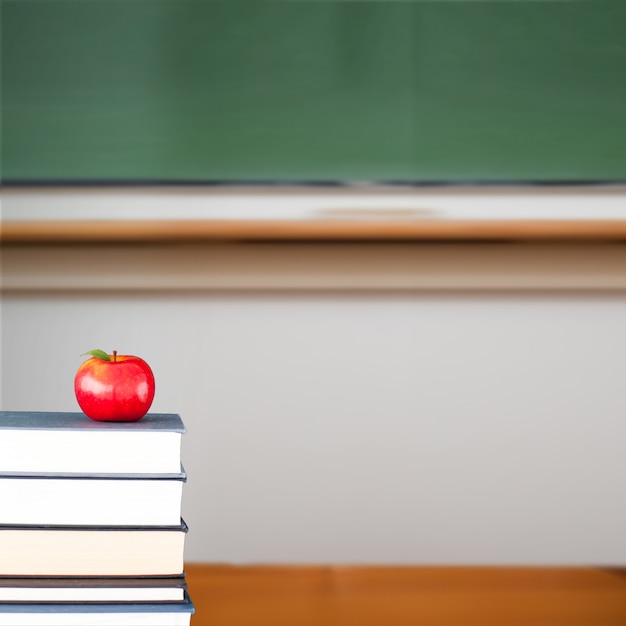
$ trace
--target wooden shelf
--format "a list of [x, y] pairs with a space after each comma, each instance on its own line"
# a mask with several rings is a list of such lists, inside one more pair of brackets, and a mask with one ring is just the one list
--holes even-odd
[[545, 241], [626, 241], [626, 220], [545, 220], [469, 221], [418, 220], [410, 221], [276, 220], [131, 220], [83, 221], [55, 220], [51, 221], [5, 221], [0, 227], [0, 239], [3, 244], [95, 242], [107, 243], [122, 242], [237, 241], [488, 241], [524, 240]]
[[291, 567], [264, 567], [188, 564], [186, 569], [190, 595], [196, 607], [193, 626], [413, 626], [418, 623], [427, 626], [570, 626], [574, 624], [600, 626], [623, 626], [626, 622], [626, 569], [522, 567], [344, 567], [329, 566]]

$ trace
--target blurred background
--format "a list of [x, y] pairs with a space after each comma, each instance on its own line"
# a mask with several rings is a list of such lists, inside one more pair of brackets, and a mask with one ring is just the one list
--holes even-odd
[[[84, 352], [95, 348], [139, 355], [151, 364], [158, 384], [153, 411], [180, 413], [189, 431], [183, 441], [188, 562], [410, 564], [623, 564], [626, 559], [625, 449], [626, 253], [623, 243], [585, 240], [586, 221], [626, 219], [626, 164], [624, 3], [615, 1], [575, 2], [146, 1], [2, 1], [2, 143], [3, 221], [38, 226], [38, 240], [4, 238], [2, 249], [2, 410], [76, 411], [72, 381]], [[541, 224], [543, 202], [558, 200], [557, 220], [582, 219], [577, 241], [491, 240], [487, 234], [440, 240], [376, 237], [376, 225], [438, 223], [435, 195], [452, 195], [451, 207], [466, 220], [483, 220], [481, 201], [497, 199], [488, 220], [531, 217]], [[319, 211], [356, 210], [341, 222], [345, 237], [285, 239], [279, 232], [285, 220], [316, 224]], [[235, 229], [250, 222], [279, 224], [268, 236], [242, 242]], [[182, 237], [149, 236], [156, 219], [189, 226]], [[234, 225], [229, 242], [209, 236], [214, 215]], [[368, 240], [348, 234], [368, 222]], [[205, 239], [192, 232], [203, 221]]]

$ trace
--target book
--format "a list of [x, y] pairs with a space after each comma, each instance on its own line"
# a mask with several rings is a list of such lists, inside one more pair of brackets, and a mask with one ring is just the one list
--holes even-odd
[[189, 626], [194, 609], [187, 593], [184, 572], [184, 548], [187, 526], [181, 517], [182, 489], [187, 476], [180, 463], [181, 437], [186, 431], [178, 414], [149, 414], [137, 422], [97, 422], [80, 413], [20, 412], [0, 411], [0, 626]]
[[110, 603], [131, 602], [135, 603], [146, 602], [150, 603], [163, 602], [185, 602], [186, 584], [184, 576], [171, 577], [95, 578], [91, 577], [71, 578], [56, 577], [36, 578], [32, 577], [0, 578], [0, 603]]
[[178, 474], [120, 474], [104, 475], [0, 473], [0, 524], [41, 525], [150, 526], [171, 526], [180, 524], [183, 484], [187, 477], [182, 469]]
[[44, 526], [0, 525], [0, 576], [64, 576], [71, 577], [94, 576], [100, 577], [145, 576], [178, 576], [183, 574], [184, 544], [187, 526], [181, 519], [179, 526], [163, 527], [142, 527]]
[[117, 474], [149, 473], [166, 474], [179, 474], [181, 466], [181, 437], [186, 431], [180, 416], [173, 414], [148, 414], [137, 422], [103, 422], [92, 420], [82, 413], [38, 412], [22, 412], [0, 411], [0, 472], [40, 473]]
[[138, 603], [94, 604], [69, 603], [65, 604], [55, 603], [51, 604], [17, 603], [0, 604], [0, 626], [189, 626], [195, 609], [187, 595], [182, 603], [156, 603], [152, 604]]

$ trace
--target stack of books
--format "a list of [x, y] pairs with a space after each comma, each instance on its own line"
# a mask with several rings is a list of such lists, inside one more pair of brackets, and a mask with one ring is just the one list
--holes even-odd
[[149, 414], [137, 422], [95, 422], [81, 413], [21, 412], [0, 412], [0, 626], [189, 626], [194, 608], [187, 593], [184, 572], [184, 545], [187, 528], [181, 517], [182, 491], [186, 476], [181, 464], [181, 439], [185, 429], [178, 414]]

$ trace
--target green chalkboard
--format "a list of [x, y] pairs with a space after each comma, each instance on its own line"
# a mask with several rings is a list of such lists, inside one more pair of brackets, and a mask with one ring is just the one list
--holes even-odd
[[626, 180], [626, 2], [622, 0], [487, 1], [299, 0], [6, 0], [2, 1], [2, 176], [4, 182], [344, 182], [348, 181], [423, 182], [593, 182]]

